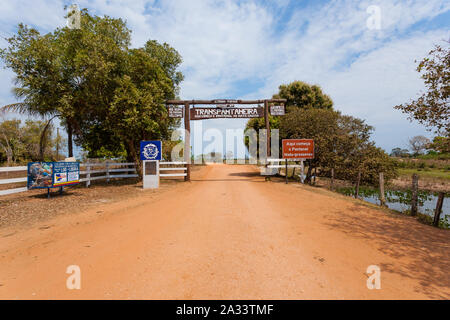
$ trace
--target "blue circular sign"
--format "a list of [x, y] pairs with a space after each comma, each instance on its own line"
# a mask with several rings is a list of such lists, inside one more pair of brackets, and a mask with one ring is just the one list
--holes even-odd
[[159, 154], [159, 150], [157, 146], [155, 144], [152, 143], [146, 144], [143, 149], [143, 154], [146, 159], [150, 160], [157, 159]]

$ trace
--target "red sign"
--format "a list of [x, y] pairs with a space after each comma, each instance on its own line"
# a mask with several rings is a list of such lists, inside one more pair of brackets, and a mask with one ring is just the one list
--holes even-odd
[[311, 139], [282, 139], [282, 159], [314, 159], [314, 141]]

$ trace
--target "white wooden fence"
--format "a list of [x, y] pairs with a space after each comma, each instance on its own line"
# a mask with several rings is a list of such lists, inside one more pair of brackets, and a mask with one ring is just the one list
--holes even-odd
[[[100, 180], [107, 180], [121, 178], [133, 178], [138, 177], [134, 163], [128, 163], [108, 162], [94, 163], [90, 162], [84, 163], [80, 163], [80, 182], [86, 183], [86, 187], [90, 186], [91, 181]], [[183, 177], [187, 175], [186, 170], [186, 162], [160, 162], [160, 177]], [[0, 185], [20, 183], [27, 182], [27, 176], [21, 177], [5, 179], [0, 179]], [[26, 176], [27, 166], [16, 167], [0, 167], [0, 172], [23, 172]], [[20, 187], [0, 190], [0, 196], [27, 191], [27, 187]]]
[[[187, 162], [160, 162], [160, 172], [171, 171], [184, 171], [180, 173], [160, 173], [160, 177], [182, 177], [187, 176], [187, 167], [183, 166], [187, 164]], [[171, 167], [161, 167], [165, 165], [168, 165], [173, 166]], [[173, 167], [174, 166], [178, 166], [180, 165], [184, 165], [181, 167]]]
[[[123, 178], [129, 178], [138, 177], [134, 163], [120, 163], [114, 162], [92, 163], [80, 163], [80, 178], [81, 176], [80, 182], [85, 182], [87, 187], [92, 183], [90, 181], [106, 179], [108, 183], [110, 179]], [[0, 185], [27, 182], [27, 176], [7, 179], [0, 179]], [[26, 176], [27, 166], [22, 166], [18, 167], [0, 167], [0, 172], [21, 172], [23, 171]], [[0, 196], [5, 195], [27, 191], [27, 187], [18, 187], [20, 188], [15, 188], [0, 190]], [[97, 176], [96, 174], [104, 173], [103, 175]]]

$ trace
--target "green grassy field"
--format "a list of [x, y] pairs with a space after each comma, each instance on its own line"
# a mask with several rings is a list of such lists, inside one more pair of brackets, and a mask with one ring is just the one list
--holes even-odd
[[415, 173], [419, 175], [419, 177], [423, 178], [434, 179], [450, 180], [450, 173], [447, 169], [447, 171], [440, 169], [406, 169], [401, 168], [399, 171], [400, 176], [410, 176]]

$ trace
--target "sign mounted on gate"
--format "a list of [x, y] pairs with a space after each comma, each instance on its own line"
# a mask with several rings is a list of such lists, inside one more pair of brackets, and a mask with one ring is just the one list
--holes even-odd
[[184, 110], [182, 106], [178, 106], [170, 105], [167, 107], [169, 118], [183, 118], [183, 116]]
[[285, 106], [283, 105], [273, 105], [275, 106], [270, 106], [270, 114], [273, 116], [281, 116], [285, 115]]
[[282, 139], [282, 155], [283, 159], [314, 159], [314, 139]]
[[162, 158], [162, 145], [161, 141], [141, 141], [140, 146], [140, 160], [159, 160], [159, 162]]
[[190, 120], [203, 120], [207, 119], [230, 118], [256, 118], [264, 116], [264, 111], [263, 107], [257, 107], [235, 108], [218, 108], [198, 107], [190, 109]]

